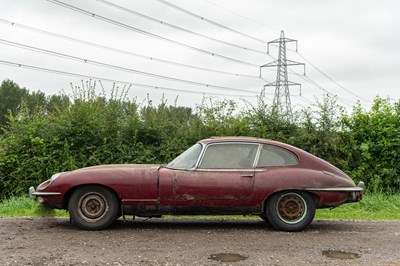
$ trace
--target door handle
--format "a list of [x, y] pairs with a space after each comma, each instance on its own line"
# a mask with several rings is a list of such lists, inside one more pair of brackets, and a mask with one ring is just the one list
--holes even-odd
[[240, 176], [243, 177], [250, 178], [255, 176], [252, 174], [245, 174], [243, 175]]

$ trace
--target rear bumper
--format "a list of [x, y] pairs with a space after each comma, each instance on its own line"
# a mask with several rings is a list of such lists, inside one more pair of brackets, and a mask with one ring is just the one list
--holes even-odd
[[320, 192], [346, 192], [350, 193], [350, 196], [348, 202], [356, 202], [361, 201], [363, 192], [365, 188], [365, 186], [364, 182], [360, 181], [358, 185], [353, 187], [328, 187], [308, 188], [303, 189], [307, 191]]
[[365, 186], [364, 182], [360, 181], [358, 185], [353, 187], [325, 187], [309, 188], [305, 188], [303, 189], [309, 191], [334, 192], [363, 192], [365, 188]]

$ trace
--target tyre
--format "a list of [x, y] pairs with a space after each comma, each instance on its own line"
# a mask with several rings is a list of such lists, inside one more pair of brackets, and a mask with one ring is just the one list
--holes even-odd
[[267, 216], [270, 222], [276, 229], [284, 231], [300, 231], [306, 228], [313, 221], [315, 214], [316, 207], [315, 202], [310, 194], [305, 192], [295, 191], [285, 192], [277, 193], [273, 195], [267, 200], [266, 211]]
[[261, 214], [258, 216], [262, 219], [269, 225], [270, 223], [269, 219], [265, 213]]
[[68, 209], [72, 222], [82, 229], [89, 230], [100, 230], [109, 227], [117, 218], [119, 210], [119, 201], [113, 192], [103, 187], [97, 186], [86, 186], [76, 190], [71, 197], [68, 204]]

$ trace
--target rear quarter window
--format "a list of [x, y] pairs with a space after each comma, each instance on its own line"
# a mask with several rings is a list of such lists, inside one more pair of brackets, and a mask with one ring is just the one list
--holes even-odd
[[259, 167], [285, 166], [289, 166], [296, 165], [299, 163], [298, 158], [295, 154], [288, 150], [272, 145], [264, 145], [261, 152], [258, 164], [256, 165]]

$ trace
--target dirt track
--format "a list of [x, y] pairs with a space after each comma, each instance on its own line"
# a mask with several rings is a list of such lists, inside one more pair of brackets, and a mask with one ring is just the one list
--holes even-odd
[[138, 219], [134, 221], [118, 221], [107, 231], [82, 231], [70, 224], [68, 219], [62, 218], [0, 218], [0, 265], [310, 265], [400, 265], [400, 221], [314, 221], [307, 231], [296, 233], [279, 232], [257, 219], [203, 219], [199, 220], [177, 219]]

